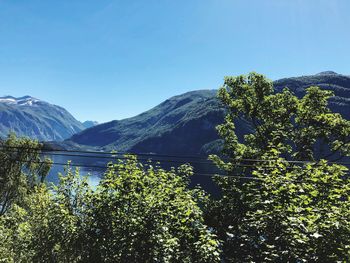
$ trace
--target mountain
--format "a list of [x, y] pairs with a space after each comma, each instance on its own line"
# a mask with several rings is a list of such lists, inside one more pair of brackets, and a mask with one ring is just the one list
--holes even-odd
[[92, 121], [88, 120], [82, 123], [82, 124], [86, 129], [94, 126], [98, 125], [98, 122], [96, 121]]
[[25, 136], [42, 141], [54, 140], [59, 141], [70, 137], [74, 134], [81, 131], [85, 128], [82, 123], [75, 119], [68, 111], [63, 108], [29, 96], [26, 96], [17, 98], [10, 96], [6, 96], [4, 97], [0, 97], [0, 135], [3, 139], [11, 131], [15, 132], [18, 136]]
[[[190, 92], [170, 98], [152, 109], [134, 117], [122, 120], [107, 122], [85, 130], [73, 136], [64, 142], [64, 148], [74, 148], [139, 152], [144, 152], [162, 154], [206, 154], [219, 151], [221, 142], [214, 127], [223, 122], [225, 113], [216, 97], [216, 90], [200, 90]], [[297, 96], [303, 96], [306, 88], [312, 85], [334, 91], [335, 96], [330, 99], [330, 106], [333, 110], [342, 114], [345, 118], [350, 119], [350, 77], [328, 71], [314, 75], [280, 79], [274, 82], [277, 92], [288, 86]], [[236, 125], [239, 137], [250, 128], [243, 121], [239, 121]]]
[[332, 71], [325, 71], [315, 75], [298, 77], [288, 78], [281, 79], [274, 82], [274, 84], [277, 90], [281, 90], [285, 87], [287, 87], [295, 93], [299, 97], [305, 94], [305, 89], [310, 86], [317, 86], [323, 89], [333, 91], [335, 95], [334, 97], [330, 98], [329, 103], [331, 109], [336, 112], [340, 113], [345, 119], [350, 119], [350, 76], [338, 74]]
[[88, 129], [72, 136], [65, 144], [71, 147], [90, 148], [95, 148], [109, 150], [115, 149], [121, 151], [145, 152], [164, 153], [182, 154], [186, 148], [186, 153], [198, 153], [199, 149], [207, 143], [217, 139], [217, 134], [215, 128], [223, 119], [223, 110], [215, 96], [217, 91], [213, 90], [199, 90], [173, 97], [167, 100], [150, 110], [134, 117], [118, 121], [107, 122]]

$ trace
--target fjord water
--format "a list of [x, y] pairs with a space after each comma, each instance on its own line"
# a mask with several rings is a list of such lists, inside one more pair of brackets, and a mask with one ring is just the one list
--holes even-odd
[[[101, 156], [97, 157], [96, 154], [84, 154], [83, 156], [76, 154], [71, 154], [68, 156], [64, 154], [55, 155], [58, 153], [53, 152], [53, 155], [47, 154], [45, 156], [50, 158], [54, 163], [47, 177], [47, 181], [52, 183], [57, 184], [59, 179], [58, 175], [60, 174], [65, 175], [68, 167], [68, 163], [70, 163], [70, 168], [73, 172], [78, 168], [80, 176], [88, 176], [88, 181], [91, 187], [96, 187], [103, 177], [109, 162], [117, 163], [120, 158], [124, 158], [120, 155], [116, 156]], [[209, 162], [189, 162], [185, 158], [181, 159], [171, 159], [164, 157], [158, 157], [153, 159], [151, 158], [144, 158], [137, 160], [144, 165], [151, 165], [155, 167], [160, 167], [166, 170], [172, 169], [172, 167], [176, 168], [183, 164], [190, 164], [193, 168], [193, 174], [190, 179], [190, 187], [194, 187], [200, 185], [202, 188], [210, 193], [214, 194], [218, 192], [218, 188], [213, 182], [211, 175], [221, 172], [215, 167], [215, 165]]]
[[[60, 174], [65, 175], [68, 167], [74, 172], [78, 168], [80, 176], [88, 176], [88, 180], [89, 184], [93, 187], [97, 186], [104, 173], [106, 169], [102, 168], [103, 167], [107, 167], [107, 163], [113, 159], [102, 161], [97, 158], [90, 158], [75, 156], [53, 155], [44, 155], [50, 158], [54, 162], [46, 180], [57, 185], [59, 179], [58, 175]], [[101, 166], [101, 168], [96, 167]], [[67, 164], [70, 163], [70, 166]]]

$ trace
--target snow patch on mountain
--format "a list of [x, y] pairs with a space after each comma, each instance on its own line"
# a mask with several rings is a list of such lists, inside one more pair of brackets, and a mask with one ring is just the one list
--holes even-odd
[[37, 104], [40, 100], [30, 96], [26, 96], [15, 98], [17, 97], [10, 96], [6, 96], [4, 97], [0, 97], [0, 103], [3, 103], [12, 105], [29, 106], [33, 106]]

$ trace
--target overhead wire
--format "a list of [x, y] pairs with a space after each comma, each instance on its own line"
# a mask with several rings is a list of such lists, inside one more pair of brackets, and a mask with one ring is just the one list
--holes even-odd
[[[108, 166], [89, 165], [83, 164], [76, 164], [68, 162], [68, 163], [51, 162], [39, 161], [35, 161], [31, 160], [27, 161], [23, 160], [13, 160], [16, 161], [25, 163], [28, 162], [42, 164], [48, 163], [48, 164], [64, 166], [69, 167], [87, 168], [102, 169], [106, 169], [110, 167]], [[221, 177], [228, 177], [241, 179], [254, 180], [263, 180], [265, 179], [248, 176], [243, 176], [235, 174], [231, 174], [209, 173], [193, 172], [193, 174], [198, 176]], [[276, 166], [275, 166], [273, 167], [258, 167], [261, 168], [281, 168]], [[235, 165], [238, 167], [248, 167], [245, 165]], [[344, 173], [344, 175], [350, 175], [350, 173], [346, 172], [348, 173]], [[295, 167], [295, 169], [300, 169], [300, 167]], [[247, 166], [250, 167], [252, 166]], [[289, 167], [284, 167], [287, 168]]]
[[42, 148], [26, 147], [12, 146], [0, 145], [0, 148], [9, 148], [30, 150], [34, 150], [44, 152], [57, 152], [78, 153], [94, 154], [107, 155], [129, 155], [146, 156], [159, 157], [180, 158], [189, 158], [194, 159], [207, 160], [208, 156], [200, 155], [175, 155], [165, 154], [143, 153], [129, 152], [117, 151], [113, 152], [95, 151], [77, 150], [57, 149]]
[[[188, 158], [192, 158], [195, 156], [177, 155], [166, 155], [154, 154], [136, 153], [114, 152], [81, 151], [77, 150], [66, 150], [42, 149], [27, 147], [22, 147], [1, 145], [0, 148], [21, 150], [19, 149], [30, 150], [43, 154], [46, 153], [50, 155], [65, 157], [95, 158], [98, 159], [102, 158], [111, 160], [112, 159], [130, 159], [130, 157], [126, 157], [126, 155], [146, 156], [155, 157], [159, 156], [163, 157]], [[194, 172], [194, 175], [207, 176], [213, 177], [215, 176], [228, 177], [232, 177], [241, 179], [254, 180], [261, 180], [261, 178], [252, 177], [248, 176], [230, 175], [226, 174], [226, 175], [215, 173], [202, 173]], [[52, 162], [51, 164], [54, 165], [68, 166], [86, 168], [102, 169], [106, 169], [108, 166], [93, 165], [69, 163]], [[149, 158], [144, 158], [140, 160], [147, 161], [156, 161], [157, 163], [164, 162], [168, 163], [171, 162], [179, 163], [200, 164], [205, 164], [216, 165], [211, 162], [193, 162], [174, 160], [169, 160]], [[231, 161], [240, 162], [240, 161], [247, 162], [268, 162], [272, 160], [246, 159], [237, 159]], [[292, 160], [293, 161], [285, 160], [281, 160], [282, 162], [289, 163], [296, 163], [300, 164], [311, 163], [315, 163], [317, 162]], [[247, 168], [256, 167], [255, 165], [241, 164], [233, 164], [234, 167], [241, 167]], [[276, 166], [259, 166], [259, 168], [281, 168]], [[300, 167], [284, 167], [291, 169], [300, 169]], [[196, 159], [203, 160], [203, 159], [208, 160], [207, 158], [200, 157], [200, 159], [197, 155]], [[338, 162], [335, 164], [350, 164], [345, 162]], [[99, 156], [95, 155], [96, 154], [110, 155], [112, 156]], [[84, 155], [80, 154], [81, 153], [90, 154], [95, 154], [93, 155]], [[79, 153], [79, 154], [69, 154], [71, 153]], [[47, 163], [45, 162], [37, 162], [40, 163]], [[22, 162], [24, 160], [17, 160]]]
[[[149, 160], [166, 162], [183, 163], [182, 161], [176, 160], [168, 160], [152, 158], [151, 157], [170, 157], [186, 159], [194, 158], [186, 155], [170, 155], [154, 154], [138, 153], [116, 152], [104, 152], [90, 151], [68, 150], [64, 150], [42, 149], [26, 147], [6, 146], [0, 145], [0, 148], [19, 149], [29, 150], [33, 150], [37, 152], [46, 153], [49, 155], [57, 156], [80, 157], [85, 158], [108, 159], [129, 159], [125, 156], [129, 155], [133, 155], [137, 156], [139, 160]], [[239, 158], [235, 159], [230, 159], [226, 158], [226, 161], [237, 162], [269, 162], [273, 160]], [[301, 164], [317, 164], [317, 161], [297, 160], [279, 160], [284, 163]], [[205, 162], [198, 162], [188, 161], [184, 163], [210, 164], [214, 163], [208, 160], [208, 156], [199, 158], [197, 155], [197, 159], [206, 160]], [[350, 165], [350, 162], [335, 162], [329, 161], [328, 163], [332, 164], [345, 165]], [[68, 154], [71, 153], [78, 153], [112, 155], [110, 156], [87, 155], [75, 154]], [[150, 156], [150, 158], [141, 158], [138, 156]]]
[[[136, 159], [139, 161], [145, 161], [149, 163], [155, 162], [157, 164], [176, 163], [194, 165], [203, 164], [212, 165], [216, 167], [217, 167], [215, 163], [209, 162], [198, 162], [178, 161], [169, 160], [151, 159]], [[91, 165], [83, 164], [85, 163], [77, 164], [72, 163], [74, 162], [69, 162], [71, 166], [81, 167], [94, 168], [106, 168], [106, 166]], [[256, 166], [254, 165], [249, 164], [236, 163], [231, 165], [233, 166], [231, 167], [249, 168], [256, 168]], [[281, 167], [274, 165], [267, 166], [265, 165], [259, 165], [259, 168], [271, 169], [276, 168], [281, 168]], [[286, 166], [285, 169], [289, 170], [300, 169], [300, 167], [298, 166], [289, 166], [291, 167]], [[130, 157], [118, 157], [117, 160], [130, 160]], [[53, 164], [60, 165], [66, 165], [68, 164], [64, 163], [53, 162]], [[65, 155], [58, 155], [61, 156], [67, 156]], [[81, 157], [79, 156], [77, 155], [77, 157]], [[92, 156], [87, 156], [90, 157]], [[113, 158], [108, 158], [111, 159]]]
[[[51, 151], [47, 151], [47, 154], [56, 156], [65, 157], [93, 158], [98, 159], [100, 158], [112, 160], [114, 159], [121, 160], [127, 160], [131, 158], [126, 155], [122, 155], [119, 153], [103, 153], [113, 155], [111, 156], [99, 156], [93, 155], [71, 154], [76, 151], [67, 151], [53, 150]], [[146, 161], [150, 163], [156, 162], [156, 164], [167, 163], [175, 163], [188, 164], [192, 165], [199, 164], [216, 165], [212, 162], [187, 161], [158, 159], [146, 158], [148, 159], [142, 158], [142, 159], [137, 156], [139, 160]], [[55, 161], [50, 164], [55, 165], [77, 167], [83, 168], [96, 169], [104, 169], [108, 168], [108, 164], [103, 165], [93, 165], [78, 163], [64, 163]], [[232, 177], [240, 179], [255, 180], [260, 180], [259, 178], [248, 176], [234, 175], [214, 173], [215, 172], [210, 173], [194, 172], [194, 175], [201, 176], [206, 176], [215, 177], [219, 176], [224, 177]], [[24, 147], [16, 147], [0, 146], [0, 147], [12, 149], [12, 152], [19, 152], [14, 150], [24, 149], [37, 152], [43, 155], [42, 150], [34, 148]], [[237, 163], [231, 164], [235, 168], [256, 168], [256, 165]], [[238, 159], [234, 162], [260, 162], [268, 162], [272, 160], [245, 159]], [[281, 160], [282, 162], [296, 164], [301, 164], [312, 163], [307, 161], [295, 161]], [[263, 166], [259, 165], [259, 168], [265, 169], [282, 168], [277, 166]], [[292, 167], [294, 166], [288, 167], [283, 167], [289, 170], [300, 169], [300, 166]], [[96, 152], [87, 151], [83, 151], [86, 153], [90, 153], [94, 154]], [[175, 156], [178, 158], [184, 158], [181, 156]], [[47, 162], [41, 161], [40, 163], [45, 163]], [[349, 172], [344, 174], [349, 175]], [[157, 155], [151, 155], [152, 157]], [[18, 160], [22, 162], [24, 160]]]

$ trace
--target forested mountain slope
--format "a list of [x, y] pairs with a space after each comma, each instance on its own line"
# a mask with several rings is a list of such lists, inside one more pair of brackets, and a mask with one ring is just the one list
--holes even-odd
[[[113, 121], [92, 127], [73, 136], [64, 143], [64, 147], [92, 148], [106, 150], [113, 150], [137, 152], [149, 152], [161, 154], [207, 154], [211, 152], [218, 152], [221, 144], [214, 127], [223, 122], [224, 112], [217, 99], [215, 90], [200, 90], [190, 92], [170, 98], [152, 109], [134, 117], [118, 121]], [[350, 77], [328, 71], [314, 75], [281, 79], [273, 82], [277, 91], [287, 87], [291, 89], [297, 96], [302, 96], [306, 88], [312, 85], [334, 91], [335, 97], [331, 98], [330, 103], [332, 110], [341, 113], [345, 118], [350, 119]], [[238, 134], [243, 134], [249, 128], [243, 120], [235, 125], [237, 126]]]
[[94, 147], [110, 150], [115, 149], [121, 151], [148, 152], [161, 153], [171, 153], [182, 154], [186, 148], [186, 153], [197, 153], [207, 143], [217, 139], [217, 134], [215, 128], [223, 119], [223, 111], [216, 98], [216, 90], [200, 90], [186, 93], [169, 99], [150, 110], [134, 117], [118, 121], [113, 121], [95, 126], [79, 133], [73, 136], [65, 143], [71, 146]]
[[330, 71], [326, 71], [315, 75], [298, 77], [288, 78], [281, 79], [274, 82], [274, 84], [277, 90], [280, 90], [287, 86], [291, 90], [298, 96], [304, 95], [305, 89], [310, 86], [317, 86], [323, 89], [327, 90], [331, 90], [334, 92], [335, 96], [330, 99], [329, 103], [332, 110], [336, 112], [341, 113], [344, 118], [350, 119], [350, 76], [343, 75]]

